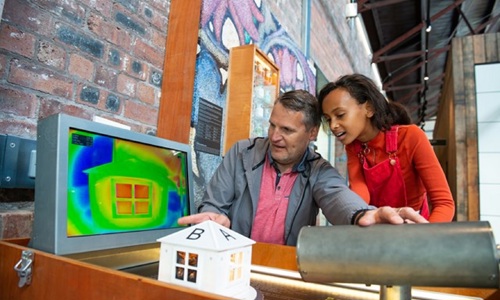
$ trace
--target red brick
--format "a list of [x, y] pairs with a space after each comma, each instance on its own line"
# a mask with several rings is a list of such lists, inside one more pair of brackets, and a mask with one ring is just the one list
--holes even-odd
[[92, 81], [95, 69], [94, 63], [90, 60], [78, 54], [71, 54], [68, 68], [68, 72], [72, 75], [77, 76], [88, 81]]
[[160, 11], [166, 12], [169, 11], [170, 7], [170, 1], [158, 0], [154, 0], [150, 1], [151, 5], [156, 8]]
[[[20, 137], [32, 139], [36, 139], [37, 125], [35, 120], [27, 121], [16, 119], [9, 118], [7, 116], [3, 117], [0, 117], [0, 128], [1, 132]], [[0, 112], [0, 114], [1, 115], [4, 113]]]
[[33, 209], [29, 210], [12, 210], [0, 212], [0, 239], [17, 238], [27, 238], [31, 237], [32, 228], [33, 220]]
[[156, 68], [163, 69], [164, 53], [146, 43], [142, 40], [141, 39], [137, 39], [136, 43], [135, 43], [133, 52], [140, 58], [146, 61], [148, 61], [152, 63]]
[[73, 82], [67, 78], [56, 74], [45, 68], [38, 66], [20, 62], [14, 58], [11, 62], [10, 71], [8, 81], [19, 85], [50, 94], [63, 97], [68, 98], [72, 95], [73, 86]]
[[156, 90], [154, 87], [143, 82], [138, 82], [137, 85], [137, 98], [143, 102], [150, 104], [155, 104], [156, 100], [155, 94]]
[[78, 3], [81, 1], [67, 0], [37, 0], [37, 5], [50, 12], [66, 17], [70, 21], [77, 24], [82, 24], [85, 20], [86, 15], [86, 11], [84, 7]]
[[20, 90], [15, 90], [10, 88], [4, 87], [0, 87], [0, 111], [14, 115], [32, 118], [36, 118], [35, 114], [37, 110], [38, 101], [36, 96], [34, 94], [25, 92]]
[[152, 32], [152, 37], [151, 42], [156, 48], [161, 49], [160, 54], [164, 55], [166, 44], [166, 36], [164, 32], [161, 32], [154, 30]]
[[65, 68], [66, 54], [64, 49], [46, 41], [41, 41], [39, 45], [38, 50], [37, 57], [39, 61], [49, 66], [62, 70]]
[[130, 51], [132, 46], [132, 40], [131, 36], [129, 32], [123, 30], [119, 30], [116, 25], [107, 22], [102, 16], [95, 14], [91, 14], [88, 19], [87, 24], [88, 28], [98, 36], [102, 39], [110, 42], [124, 49]]
[[[168, 25], [168, 15], [166, 14], [164, 9], [160, 11], [159, 11], [154, 8], [143, 2], [142, 1], [143, 6], [141, 9], [143, 15], [145, 20], [148, 21], [155, 27], [161, 31], [165, 32]], [[145, 16], [145, 10], [148, 9], [152, 12], [152, 16], [149, 18]]]
[[113, 5], [113, 1], [92, 0], [81, 0], [80, 2], [90, 7], [95, 9], [96, 11], [100, 12], [100, 14], [107, 18], [108, 18], [112, 17]]
[[99, 85], [108, 89], [113, 90], [116, 88], [118, 72], [115, 70], [102, 65], [101, 65], [97, 67], [97, 68], [94, 82]]
[[7, 57], [1, 54], [0, 55], [0, 79], [4, 78], [4, 75], [5, 77], [8, 62]]
[[16, 28], [9, 25], [3, 24], [0, 29], [0, 47], [26, 57], [33, 57], [35, 46], [36, 38], [32, 34], [24, 32]]
[[154, 107], [132, 101], [125, 101], [125, 107], [124, 116], [139, 122], [155, 126], [157, 122], [158, 109]]
[[34, 7], [29, 4], [24, 0], [17, 0], [15, 1], [5, 1], [5, 4], [2, 16], [2, 19], [9, 21], [11, 23], [19, 25], [20, 28], [24, 28], [45, 36], [52, 36], [54, 33], [54, 24], [51, 22], [53, 21], [50, 15], [36, 7]]
[[120, 74], [118, 75], [117, 86], [117, 91], [122, 94], [133, 97], [135, 97], [137, 80], [124, 74]]
[[87, 108], [82, 107], [78, 106], [75, 106], [73, 102], [62, 102], [58, 100], [50, 98], [41, 98], [40, 101], [39, 116], [39, 120], [47, 117], [61, 112], [70, 115], [90, 120], [92, 115], [92, 111]]

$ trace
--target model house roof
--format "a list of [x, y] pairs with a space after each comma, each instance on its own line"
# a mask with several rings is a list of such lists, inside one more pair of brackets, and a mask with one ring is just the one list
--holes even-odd
[[188, 227], [185, 229], [161, 238], [157, 240], [158, 242], [194, 248], [216, 251], [222, 251], [249, 246], [256, 242], [213, 221], [208, 220], [198, 224]]

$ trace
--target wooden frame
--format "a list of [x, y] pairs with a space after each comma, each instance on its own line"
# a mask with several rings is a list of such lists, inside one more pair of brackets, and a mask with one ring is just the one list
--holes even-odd
[[456, 221], [474, 221], [479, 220], [479, 178], [478, 155], [478, 137], [476, 103], [475, 64], [498, 62], [500, 57], [500, 49], [499, 45], [500, 33], [489, 34], [468, 36], [454, 39], [452, 43], [451, 55], [448, 60], [445, 81], [441, 98], [434, 134], [434, 139], [442, 139], [447, 141], [447, 146], [436, 149], [436, 153], [447, 176], [449, 185], [456, 203]]
[[170, 6], [170, 11], [166, 44], [162, 89], [157, 124], [157, 136], [167, 139], [187, 144], [189, 143], [189, 139], [193, 98], [194, 83], [196, 62], [196, 57], [202, 0], [172, 0]]
[[279, 94], [279, 69], [269, 58], [269, 57], [254, 44], [250, 44], [231, 48], [230, 52], [228, 76], [228, 94], [226, 102], [226, 109], [225, 130], [223, 146], [223, 153], [227, 152], [231, 146], [239, 140], [249, 138], [251, 131], [252, 103], [253, 105], [255, 82], [254, 83], [255, 72], [255, 67], [257, 61], [267, 69], [271, 70], [276, 75], [273, 81], [275, 88], [275, 99]]

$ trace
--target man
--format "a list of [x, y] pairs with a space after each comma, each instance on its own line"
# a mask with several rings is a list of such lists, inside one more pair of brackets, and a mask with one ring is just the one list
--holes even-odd
[[228, 152], [210, 181], [199, 209], [200, 213], [178, 219], [179, 224], [188, 224], [199, 223], [206, 220], [212, 220], [258, 242], [292, 245], [296, 245], [299, 232], [303, 226], [314, 225], [320, 207], [330, 224], [357, 224], [366, 226], [377, 223], [387, 223], [400, 224], [404, 222], [414, 222], [423, 223], [427, 221], [410, 207], [394, 209], [389, 207], [376, 208], [367, 204], [346, 186], [345, 181], [331, 164], [309, 148], [310, 142], [316, 140], [321, 121], [321, 111], [317, 99], [307, 91], [297, 90], [284, 93], [275, 102], [269, 122], [268, 137], [243, 140], [236, 143]]

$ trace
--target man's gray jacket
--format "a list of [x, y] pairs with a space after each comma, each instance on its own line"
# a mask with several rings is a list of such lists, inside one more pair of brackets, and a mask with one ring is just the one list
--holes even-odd
[[[204, 196], [199, 208], [199, 212], [212, 212], [226, 214], [231, 222], [231, 229], [250, 238], [254, 217], [257, 209], [264, 163], [269, 146], [269, 138], [255, 138], [238, 141], [228, 152], [207, 186]], [[320, 207], [330, 224], [351, 224], [351, 218], [356, 211], [370, 207], [346, 185], [345, 180], [331, 164], [313, 151], [307, 151], [307, 156], [304, 161], [304, 167], [299, 169], [300, 173], [295, 182], [290, 195], [285, 224], [285, 240], [287, 245], [296, 246], [299, 231], [303, 226], [315, 225], [318, 212]]]

